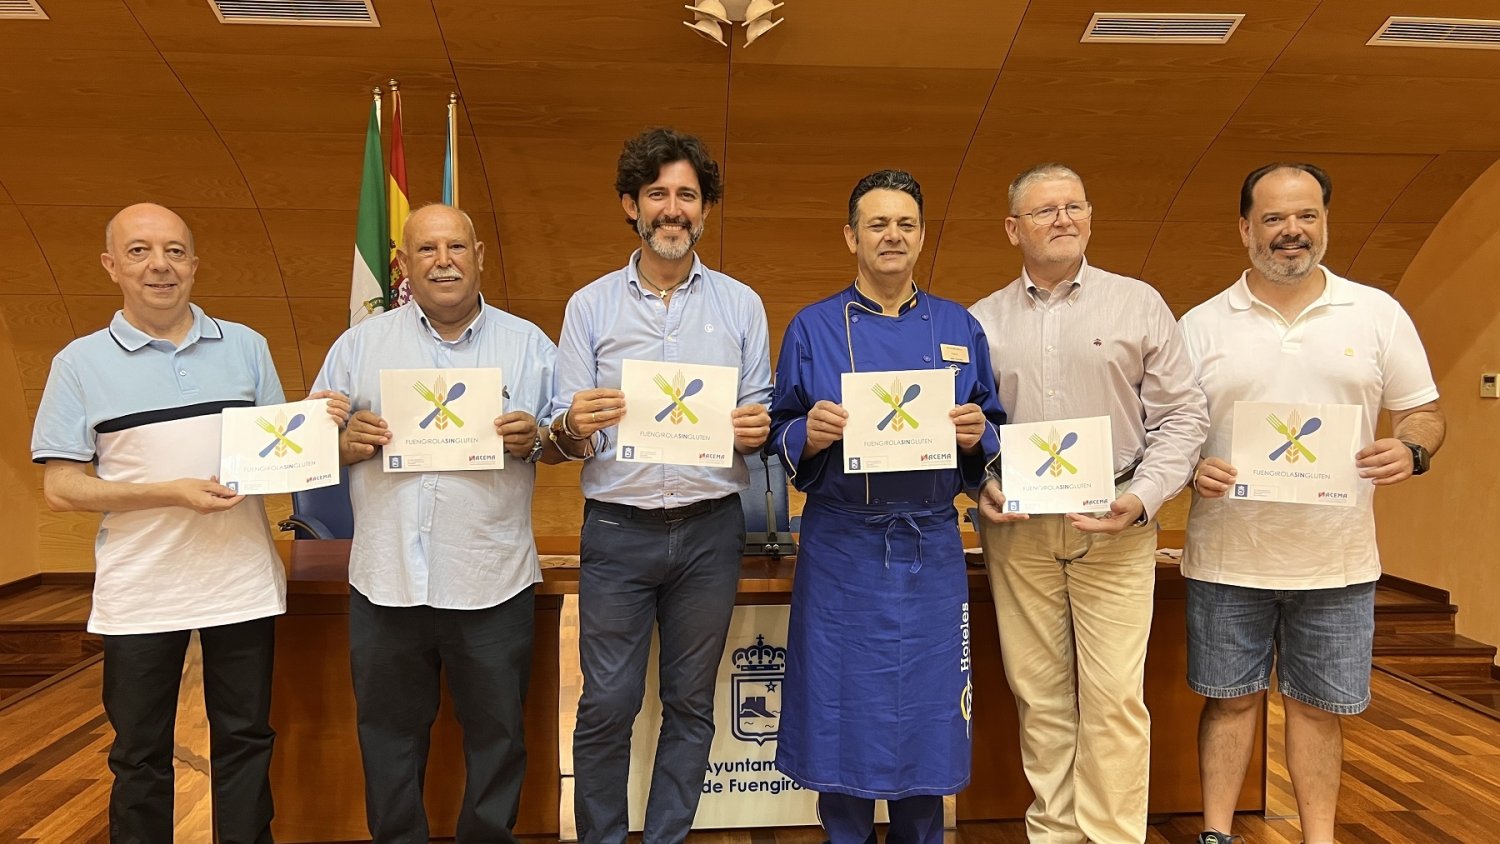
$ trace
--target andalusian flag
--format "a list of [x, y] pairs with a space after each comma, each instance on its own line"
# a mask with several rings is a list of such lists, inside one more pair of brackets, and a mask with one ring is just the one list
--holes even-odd
[[398, 262], [396, 254], [401, 242], [404, 225], [410, 212], [402, 131], [402, 118], [401, 97], [396, 80], [390, 80], [393, 100], [392, 141], [388, 192], [389, 196], [389, 244], [388, 267], [389, 277], [388, 300], [392, 308], [410, 301], [410, 291]]
[[450, 93], [448, 113], [447, 141], [445, 148], [442, 195], [442, 203], [454, 207], [458, 207], [458, 165], [457, 150], [456, 93]]
[[368, 123], [360, 195], [350, 301], [350, 326], [356, 325], [368, 316], [384, 312], [389, 298], [386, 240], [388, 231], [383, 189], [384, 169], [382, 156], [380, 123], [381, 101], [380, 89], [376, 87]]

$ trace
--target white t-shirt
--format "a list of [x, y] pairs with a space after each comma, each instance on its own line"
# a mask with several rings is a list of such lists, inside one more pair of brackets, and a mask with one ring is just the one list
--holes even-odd
[[[1353, 404], [1363, 408], [1361, 444], [1372, 443], [1379, 410], [1403, 411], [1438, 399], [1423, 346], [1412, 322], [1398, 302], [1382, 291], [1346, 280], [1323, 268], [1327, 282], [1323, 294], [1290, 323], [1251, 294], [1244, 274], [1233, 286], [1184, 315], [1181, 324], [1195, 372], [1208, 400], [1211, 426], [1201, 454], [1229, 462], [1235, 401]], [[1184, 577], [1253, 588], [1302, 590], [1339, 587], [1376, 580], [1380, 573], [1373, 514], [1374, 484], [1365, 481], [1352, 508], [1193, 497], [1182, 569]]]

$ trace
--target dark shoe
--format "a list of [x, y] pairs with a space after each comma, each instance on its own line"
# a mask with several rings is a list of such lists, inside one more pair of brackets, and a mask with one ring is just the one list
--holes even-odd
[[1200, 834], [1197, 840], [1198, 844], [1242, 844], [1243, 840], [1241, 836], [1222, 833], [1215, 831], [1207, 831]]

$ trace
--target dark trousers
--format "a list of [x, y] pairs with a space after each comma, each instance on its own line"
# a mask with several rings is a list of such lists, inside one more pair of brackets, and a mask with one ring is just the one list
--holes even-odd
[[[941, 844], [943, 835], [942, 796], [915, 796], [887, 801], [889, 820], [885, 844]], [[875, 844], [876, 838], [874, 827], [875, 800], [825, 792], [818, 795], [819, 816], [831, 844]]]
[[642, 705], [653, 627], [660, 627], [659, 682], [663, 718], [646, 809], [643, 843], [681, 842], [690, 830], [700, 795], [714, 729], [713, 705], [718, 667], [735, 601], [744, 537], [744, 520], [738, 497], [731, 494], [700, 514], [670, 522], [621, 505], [587, 501], [581, 540], [581, 566], [579, 587], [580, 659], [584, 680], [574, 736], [575, 816], [581, 844], [622, 844], [628, 835], [627, 790], [632, 725]]
[[[183, 665], [191, 630], [158, 633], [103, 636], [104, 658], [102, 699], [116, 737], [107, 758], [114, 777], [109, 806], [110, 839], [113, 844], [156, 844], [173, 841], [173, 760], [175, 719]], [[205, 704], [210, 730], [210, 750], [214, 835], [220, 844], [269, 844], [273, 806], [268, 777], [274, 734], [269, 724], [275, 621], [269, 618], [200, 629]]]
[[456, 831], [457, 842], [512, 842], [525, 768], [523, 705], [530, 675], [534, 629], [534, 589], [530, 587], [496, 607], [474, 610], [378, 606], [351, 587], [350, 622], [351, 661], [364, 775], [367, 821], [374, 843], [426, 844], [430, 840], [423, 793], [431, 730], [439, 707], [441, 674], [446, 669], [448, 686], [462, 730], [466, 783]]

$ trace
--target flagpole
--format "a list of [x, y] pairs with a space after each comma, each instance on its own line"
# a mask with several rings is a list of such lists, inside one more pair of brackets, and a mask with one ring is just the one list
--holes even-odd
[[459, 198], [458, 177], [456, 104], [458, 99], [457, 92], [450, 92], [448, 108], [448, 140], [446, 154], [445, 171], [447, 194], [445, 202], [454, 207], [459, 207]]

